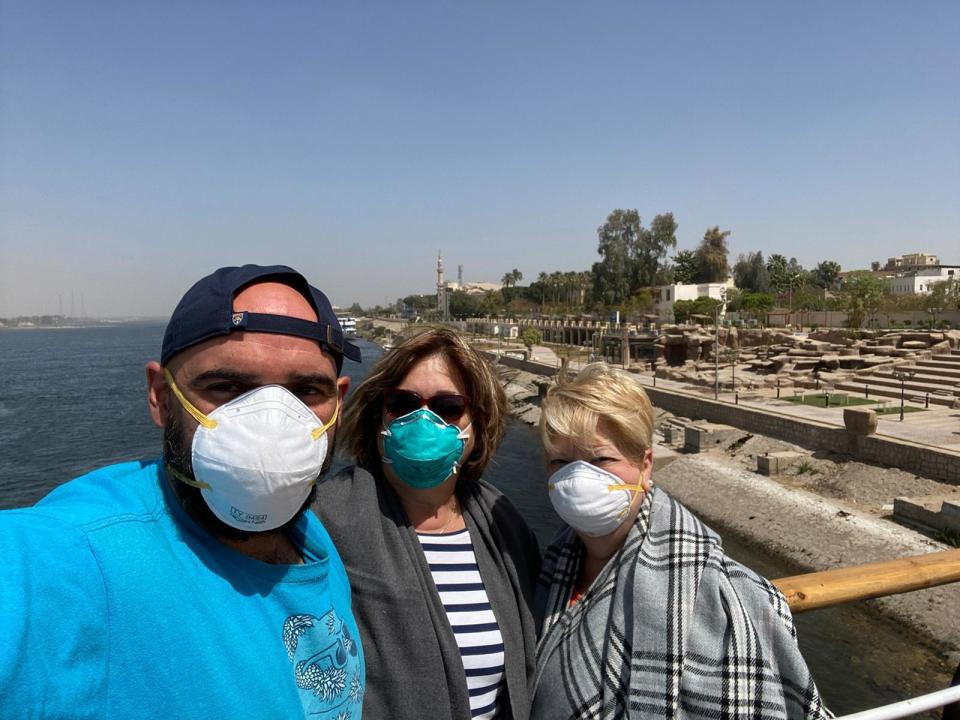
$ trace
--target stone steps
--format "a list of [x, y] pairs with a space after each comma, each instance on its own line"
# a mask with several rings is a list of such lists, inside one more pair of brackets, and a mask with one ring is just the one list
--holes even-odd
[[[911, 383], [920, 383], [934, 385], [942, 389], [946, 389], [952, 391], [956, 390], [960, 384], [960, 378], [927, 373], [922, 369], [916, 373], [907, 381], [906, 386], [909, 387]], [[883, 369], [868, 375], [861, 376], [866, 379], [870, 379], [885, 380], [881, 384], [889, 384], [888, 380], [894, 382], [899, 386], [899, 379], [897, 379], [892, 370]]]
[[923, 364], [929, 361], [918, 361], [917, 365], [918, 374], [922, 374], [930, 376], [935, 376], [952, 379], [955, 381], [960, 381], [960, 366], [956, 369], [950, 368], [944, 368], [940, 366]]
[[[866, 383], [870, 385], [869, 392], [870, 398], [881, 397], [899, 400], [900, 396], [899, 384], [896, 388], [886, 386], [882, 386]], [[860, 397], [864, 396], [864, 383], [846, 381], [835, 384], [835, 391], [846, 391], [853, 395]], [[929, 402], [931, 406], [935, 405], [948, 407], [952, 407], [955, 401], [955, 396], [948, 396], [938, 395], [931, 392]], [[905, 394], [906, 401], [914, 404], [912, 398], [917, 397], [925, 397], [924, 393], [907, 390]]]
[[[952, 395], [958, 395], [957, 383], [945, 383], [937, 379], [931, 381], [921, 376], [915, 376], [902, 384], [907, 393], [914, 392], [929, 392], [933, 393], [943, 389]], [[872, 386], [889, 387], [894, 388], [899, 392], [901, 385], [900, 380], [891, 375], [876, 373], [868, 376], [864, 376], [856, 382], [861, 385], [868, 384]]]

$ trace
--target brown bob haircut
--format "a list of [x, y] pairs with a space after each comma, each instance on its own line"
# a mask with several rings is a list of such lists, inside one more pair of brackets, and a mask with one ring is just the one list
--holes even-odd
[[407, 336], [377, 362], [356, 389], [349, 394], [340, 430], [345, 449], [355, 457], [358, 464], [376, 475], [381, 475], [381, 456], [378, 441], [382, 428], [383, 393], [398, 386], [415, 365], [429, 357], [440, 355], [459, 374], [465, 388], [474, 436], [474, 448], [460, 470], [460, 479], [471, 481], [479, 479], [499, 445], [505, 432], [506, 398], [490, 364], [456, 332], [446, 328], [428, 328]]

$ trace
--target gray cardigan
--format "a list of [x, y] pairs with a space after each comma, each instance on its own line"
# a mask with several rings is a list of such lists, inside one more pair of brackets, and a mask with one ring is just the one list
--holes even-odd
[[[363, 710], [365, 718], [460, 720], [470, 717], [469, 700], [459, 651], [419, 543], [399, 499], [387, 482], [358, 467], [351, 467], [319, 483], [313, 509], [326, 527], [342, 558], [351, 583], [353, 607], [366, 659], [366, 691]], [[482, 578], [504, 640], [506, 686], [500, 697], [500, 718], [528, 719], [531, 702], [530, 688], [536, 663], [536, 634], [532, 613], [533, 593], [540, 566], [539, 548], [532, 532], [510, 502], [486, 481], [462, 482], [457, 491]]]

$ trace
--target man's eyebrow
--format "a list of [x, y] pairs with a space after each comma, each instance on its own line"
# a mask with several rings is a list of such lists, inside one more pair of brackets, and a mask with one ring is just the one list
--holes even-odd
[[337, 388], [336, 380], [327, 375], [319, 373], [307, 373], [303, 374], [292, 374], [288, 379], [288, 384], [295, 385], [316, 385], [331, 393], [335, 392]]
[[190, 380], [190, 385], [193, 386], [199, 385], [212, 380], [227, 381], [248, 385], [257, 385], [257, 376], [255, 375], [225, 368], [215, 368], [201, 373]]
[[[253, 387], [264, 383], [258, 375], [225, 368], [215, 368], [203, 372], [190, 380], [190, 386], [196, 387], [211, 381], [226, 381]], [[336, 380], [327, 375], [320, 373], [293, 373], [287, 377], [283, 385], [293, 386], [314, 385], [331, 394], [335, 393], [337, 388]]]

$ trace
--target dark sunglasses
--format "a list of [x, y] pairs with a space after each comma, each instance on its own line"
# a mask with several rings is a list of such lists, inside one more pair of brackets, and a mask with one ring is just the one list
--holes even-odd
[[428, 398], [424, 398], [416, 392], [400, 389], [392, 389], [384, 392], [384, 409], [390, 414], [399, 417], [415, 411], [425, 406], [448, 423], [454, 423], [462, 417], [467, 407], [467, 399], [462, 395], [450, 393], [438, 394]]

